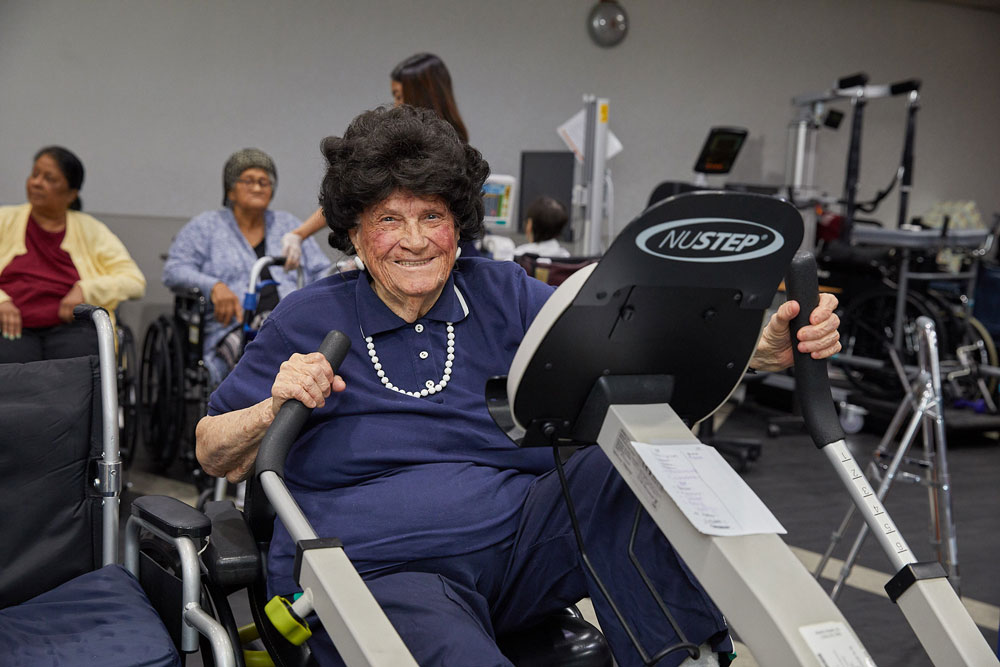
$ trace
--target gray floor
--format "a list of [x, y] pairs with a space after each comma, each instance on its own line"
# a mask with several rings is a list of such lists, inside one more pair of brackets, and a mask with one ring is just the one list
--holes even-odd
[[[794, 428], [777, 437], [767, 437], [767, 417], [777, 413], [749, 401], [731, 413], [717, 435], [761, 438], [763, 455], [742, 477], [765, 502], [787, 530], [786, 541], [809, 567], [827, 547], [830, 535], [838, 527], [849, 501], [832, 469], [804, 432]], [[1000, 583], [996, 563], [1000, 547], [1000, 512], [1000, 485], [996, 482], [1000, 468], [1000, 444], [994, 435], [979, 435], [948, 440], [962, 592], [989, 644], [995, 647], [1000, 616]], [[931, 664], [903, 617], [880, 589], [889, 576], [889, 562], [870, 539], [861, 550], [853, 584], [846, 587], [837, 603], [879, 667], [921, 667]], [[931, 561], [935, 556], [928, 540], [928, 496], [924, 487], [895, 483], [885, 505], [918, 558]], [[141, 448], [131, 476], [133, 493], [169, 493], [191, 502], [196, 498], [194, 487], [184, 481], [184, 471], [175, 468], [166, 476], [150, 473]], [[878, 434], [861, 433], [848, 439], [857, 459], [865, 462], [878, 443]], [[736, 666], [752, 667], [757, 663], [743, 649]], [[236, 615], [248, 618], [242, 599], [236, 598]], [[848, 550], [845, 542], [833, 556], [843, 558]], [[187, 661], [189, 666], [202, 664], [197, 654]], [[847, 536], [852, 541], [857, 527], [855, 522]], [[829, 591], [833, 582], [823, 578], [822, 585]], [[836, 569], [829, 566], [827, 571], [835, 577]]]

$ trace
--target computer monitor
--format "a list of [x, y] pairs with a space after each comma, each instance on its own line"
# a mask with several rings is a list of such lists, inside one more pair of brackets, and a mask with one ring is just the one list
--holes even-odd
[[[518, 231], [524, 231], [524, 212], [533, 201], [541, 196], [549, 196], [562, 203], [568, 212], [571, 210], [575, 163], [575, 155], [570, 151], [523, 151], [521, 155], [521, 166]], [[562, 239], [570, 243], [573, 239], [573, 231], [568, 224], [563, 233]]]
[[517, 226], [515, 203], [516, 199], [517, 181], [513, 176], [495, 174], [491, 174], [487, 179], [483, 187], [484, 223], [487, 233], [508, 235], [514, 232]]
[[730, 171], [748, 134], [747, 129], [732, 127], [712, 127], [694, 166], [694, 171], [703, 174], [725, 174]]

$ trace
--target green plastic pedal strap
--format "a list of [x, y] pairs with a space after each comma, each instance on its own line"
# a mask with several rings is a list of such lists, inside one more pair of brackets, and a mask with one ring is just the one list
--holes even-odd
[[290, 601], [280, 596], [275, 596], [265, 606], [265, 613], [277, 630], [292, 644], [298, 646], [302, 644], [311, 637], [312, 633], [305, 621], [300, 618], [293, 610]]

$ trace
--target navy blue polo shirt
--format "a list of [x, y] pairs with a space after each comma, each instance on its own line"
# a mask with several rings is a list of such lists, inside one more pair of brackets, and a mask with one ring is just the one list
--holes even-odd
[[[529, 277], [518, 264], [474, 258], [459, 260], [437, 302], [426, 315], [412, 324], [400, 319], [376, 296], [363, 272], [331, 276], [288, 295], [270, 315], [238, 364], [210, 398], [209, 415], [248, 407], [267, 398], [279, 365], [294, 353], [314, 352], [328, 331], [337, 328], [351, 337], [351, 348], [339, 371], [348, 387], [314, 412], [290, 452], [285, 467], [285, 482], [320, 536], [339, 537], [360, 570], [425, 558], [460, 555], [498, 544], [513, 535], [528, 486], [535, 477], [553, 467], [550, 450], [517, 448], [494, 424], [486, 409], [484, 389], [487, 378], [507, 373], [516, 350], [533, 318], [553, 289]], [[454, 322], [455, 358], [450, 380], [442, 391], [419, 399], [384, 388], [369, 357], [364, 337], [370, 335], [385, 373], [394, 385], [410, 392], [440, 381], [445, 367], [448, 322]], [[287, 592], [297, 588], [291, 578], [294, 547], [280, 522], [276, 522], [269, 566], [272, 591]]]

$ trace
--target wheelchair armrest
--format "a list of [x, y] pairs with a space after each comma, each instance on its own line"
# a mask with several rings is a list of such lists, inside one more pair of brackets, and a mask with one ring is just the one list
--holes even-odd
[[175, 538], [182, 537], [187, 537], [195, 539], [207, 537], [211, 533], [212, 525], [209, 519], [203, 513], [175, 498], [164, 496], [143, 496], [134, 500], [132, 504], [132, 515], [149, 523], [167, 535]]
[[203, 555], [203, 560], [212, 581], [225, 589], [236, 589], [248, 586], [257, 580], [261, 570], [261, 558], [260, 553], [242, 513], [229, 501], [208, 501], [204, 509], [205, 514], [212, 522], [212, 537]]

